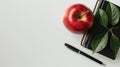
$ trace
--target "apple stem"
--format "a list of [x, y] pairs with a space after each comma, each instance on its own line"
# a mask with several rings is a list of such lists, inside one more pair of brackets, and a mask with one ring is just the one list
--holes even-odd
[[90, 12], [88, 11], [87, 11], [80, 16], [82, 17], [86, 14]]
[[77, 19], [81, 19], [85, 14], [89, 13], [89, 11], [84, 12], [86, 13], [82, 13], [81, 16], [79, 12], [76, 16]]
[[81, 19], [82, 15], [81, 17], [78, 13], [76, 17], [77, 19]]

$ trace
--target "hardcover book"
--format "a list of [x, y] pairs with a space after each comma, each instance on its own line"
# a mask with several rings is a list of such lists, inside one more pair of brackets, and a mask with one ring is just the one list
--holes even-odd
[[[91, 42], [94, 36], [97, 35], [99, 33], [104, 31], [107, 31], [103, 27], [101, 27], [101, 25], [99, 25], [95, 20], [93, 27], [88, 32], [84, 34], [83, 38], [82, 38], [81, 45], [84, 46], [84, 47], [89, 49], [92, 50], [92, 47], [91, 47]], [[109, 58], [113, 59], [114, 60], [116, 57], [115, 53], [111, 50], [111, 48], [110, 48], [110, 42], [109, 42], [110, 40], [108, 40], [107, 46], [101, 51], [100, 52], [97, 52]], [[94, 16], [96, 13], [98, 9], [102, 9], [105, 10], [108, 3], [108, 1], [105, 0], [98, 0], [94, 9]], [[120, 28], [118, 28], [113, 31], [120, 38]], [[116, 5], [120, 9], [120, 7], [118, 5]], [[118, 24], [120, 26], [120, 23]], [[113, 4], [115, 5], [114, 3]], [[119, 21], [120, 22], [120, 21]], [[109, 34], [110, 35], [110, 34]], [[110, 39], [110, 38], [109, 38]]]

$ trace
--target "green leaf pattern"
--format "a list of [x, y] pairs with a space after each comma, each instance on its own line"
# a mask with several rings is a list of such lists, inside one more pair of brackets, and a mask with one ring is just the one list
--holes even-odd
[[93, 38], [92, 43], [92, 48], [94, 53], [97, 52], [101, 51], [102, 50], [106, 47], [108, 40], [108, 33], [104, 33], [106, 34], [104, 35], [100, 33], [100, 34], [97, 35]]
[[112, 50], [115, 54], [116, 55], [120, 47], [120, 41], [118, 37], [114, 34], [113, 33], [110, 39], [110, 46]]
[[98, 21], [100, 25], [106, 28], [108, 28], [108, 25], [111, 25], [113, 27], [109, 29], [108, 30], [105, 34], [101, 33], [97, 34], [93, 39], [91, 43], [92, 45], [91, 46], [94, 53], [97, 52], [101, 51], [102, 50], [106, 47], [108, 40], [109, 36], [108, 33], [110, 32], [112, 34], [110, 38], [110, 47], [115, 54], [116, 55], [120, 47], [120, 41], [119, 37], [117, 37], [111, 29], [115, 27], [116, 25], [117, 27], [117, 25], [120, 21], [120, 11], [117, 6], [109, 2], [108, 3], [108, 4], [105, 11], [103, 9], [99, 9], [95, 16], [96, 20], [97, 18], [97, 23]]
[[100, 19], [99, 23], [104, 27], [107, 28], [108, 24], [108, 17], [105, 11], [101, 9], [99, 9], [99, 13]]
[[109, 19], [109, 23], [113, 26], [117, 25], [119, 22], [120, 17], [119, 13], [120, 15], [118, 7], [113, 4], [109, 2], [107, 6], [106, 11], [107, 14]]

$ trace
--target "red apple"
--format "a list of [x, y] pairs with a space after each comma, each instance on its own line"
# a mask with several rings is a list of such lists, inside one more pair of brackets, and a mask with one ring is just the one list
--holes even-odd
[[94, 17], [92, 12], [89, 8], [82, 4], [76, 4], [71, 6], [66, 10], [63, 20], [63, 22], [64, 24], [68, 30], [74, 33], [84, 33], [88, 31], [88, 28], [89, 30], [92, 26], [94, 21]]

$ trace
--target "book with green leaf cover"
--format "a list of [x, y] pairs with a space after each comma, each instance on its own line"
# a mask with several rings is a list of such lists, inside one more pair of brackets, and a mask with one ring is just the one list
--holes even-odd
[[120, 7], [118, 6], [113, 3], [109, 2], [105, 0], [98, 0], [98, 3], [97, 1], [96, 6], [94, 10], [95, 20], [93, 27], [86, 33], [84, 35], [82, 40], [81, 45], [87, 48], [92, 50], [93, 52], [93, 53], [97, 52], [105, 56], [114, 60], [115, 59], [117, 54], [120, 47], [120, 34], [119, 36], [120, 32]]

